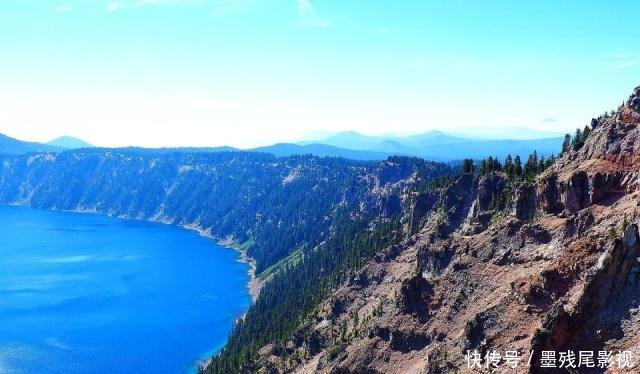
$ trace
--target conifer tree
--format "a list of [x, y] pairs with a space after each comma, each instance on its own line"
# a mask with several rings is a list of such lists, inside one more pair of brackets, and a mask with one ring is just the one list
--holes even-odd
[[591, 132], [591, 128], [589, 126], [585, 126], [585, 127], [582, 133], [582, 142], [584, 143], [590, 134]]
[[561, 154], [565, 154], [568, 150], [569, 151], [571, 144], [571, 137], [569, 134], [565, 134], [562, 146], [562, 149]]
[[550, 167], [555, 161], [555, 157], [553, 154], [549, 157], [550, 158], [546, 160], [545, 165], [545, 169]]
[[505, 160], [504, 166], [504, 170], [506, 174], [510, 177], [514, 176], [513, 175], [513, 162], [511, 154], [508, 154]]
[[522, 167], [521, 160], [519, 155], [516, 155], [514, 159], [514, 176], [518, 176], [518, 177], [522, 175]]
[[502, 166], [497, 157], [496, 157], [494, 158], [493, 159], [493, 170], [496, 171], [502, 171]]
[[473, 173], [475, 169], [474, 162], [472, 159], [467, 159], [469, 158], [465, 159], [464, 159], [462, 163], [462, 172], [466, 174], [468, 174]]
[[480, 164], [480, 166], [479, 171], [481, 175], [484, 175], [488, 173], [487, 167], [487, 163], [486, 159], [483, 159]]
[[578, 128], [577, 128], [573, 139], [572, 144], [574, 150], [578, 150], [582, 145], [583, 143], [583, 139], [582, 130], [581, 130]]
[[546, 165], [544, 156], [541, 156], [538, 162], [537, 171], [539, 173], [540, 173], [546, 169]]

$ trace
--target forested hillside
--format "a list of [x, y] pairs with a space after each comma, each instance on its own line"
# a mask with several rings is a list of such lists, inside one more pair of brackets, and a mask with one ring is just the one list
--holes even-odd
[[195, 226], [220, 239], [232, 239], [256, 261], [258, 276], [267, 280], [259, 297], [234, 331], [222, 356], [209, 367], [209, 371], [226, 372], [250, 369], [249, 362], [263, 344], [287, 338], [307, 312], [313, 308], [353, 269], [357, 269], [380, 248], [398, 242], [401, 231], [416, 223], [408, 219], [416, 191], [427, 189], [436, 181], [455, 172], [446, 165], [413, 158], [393, 157], [383, 162], [361, 162], [342, 159], [299, 156], [280, 158], [266, 154], [237, 152], [201, 153], [169, 153], [140, 150], [83, 149], [55, 154], [50, 153], [21, 156], [3, 156], [0, 174], [0, 203], [23, 204], [38, 208], [89, 211], [127, 218], [158, 220], [174, 224]]
[[391, 217], [399, 207], [397, 195], [387, 187], [413, 174], [419, 180], [426, 180], [451, 172], [447, 166], [408, 158], [396, 158], [383, 163], [356, 162], [337, 158], [319, 158], [308, 156], [280, 158], [265, 154], [234, 152], [185, 154], [181, 153], [164, 154], [144, 151], [80, 150], [57, 154], [5, 157], [0, 175], [0, 202], [27, 204], [39, 208], [104, 212], [113, 216], [157, 220], [184, 225], [195, 225], [222, 239], [230, 238], [246, 247], [249, 255], [256, 259], [258, 274], [300, 247], [312, 248], [325, 239], [329, 229], [337, 220], [349, 215], [365, 216], [369, 214]]

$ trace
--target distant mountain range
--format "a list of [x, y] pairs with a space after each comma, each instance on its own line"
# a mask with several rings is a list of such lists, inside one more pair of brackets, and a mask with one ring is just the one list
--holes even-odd
[[358, 160], [379, 160], [386, 159], [394, 153], [389, 152], [370, 150], [357, 150], [344, 148], [331, 145], [315, 143], [308, 144], [278, 143], [273, 145], [251, 149], [251, 151], [270, 153], [280, 157], [301, 154], [310, 154], [322, 157], [340, 157]]
[[22, 141], [0, 134], [0, 154], [22, 154], [38, 152], [58, 152], [63, 150], [63, 148], [51, 145], [44, 144], [35, 142], [30, 142]]
[[496, 127], [477, 126], [475, 127], [454, 128], [446, 132], [450, 135], [470, 139], [512, 140], [531, 140], [549, 138], [555, 138], [564, 136], [564, 133], [553, 131], [542, 130], [523, 127], [506, 126]]
[[[416, 134], [410, 133], [394, 133], [390, 132], [377, 136], [372, 136], [375, 138], [394, 139], [399, 138], [406, 138], [418, 135], [443, 134], [467, 139], [512, 140], [531, 140], [549, 138], [555, 138], [564, 136], [564, 132], [546, 130], [517, 126], [470, 126], [452, 128], [445, 131], [436, 129], [431, 130]], [[328, 131], [316, 130], [308, 133], [295, 143], [302, 144], [321, 142], [328, 138], [341, 134], [353, 134], [362, 135], [354, 131]]]
[[85, 148], [90, 148], [94, 146], [80, 139], [68, 136], [64, 136], [45, 143], [32, 142], [19, 140], [2, 134], [0, 134], [0, 154], [21, 154], [45, 152], [60, 152], [66, 149]]
[[[559, 153], [563, 137], [555, 137], [536, 139], [491, 139], [462, 137], [439, 131], [432, 131], [410, 136], [370, 136], [351, 131], [334, 134], [322, 140], [293, 143], [282, 143], [250, 149], [245, 151], [269, 153], [279, 156], [287, 156], [299, 154], [310, 154], [323, 157], [340, 157], [359, 160], [381, 160], [393, 155], [414, 156], [436, 161], [448, 161], [469, 158], [479, 159], [489, 156], [493, 156], [503, 159], [509, 154], [525, 157], [535, 150], [540, 154], [546, 156]], [[0, 154], [21, 154], [35, 152], [58, 152], [68, 149], [94, 147], [81, 139], [68, 136], [64, 136], [46, 143], [27, 142], [0, 135]], [[155, 150], [159, 152], [210, 152], [233, 151], [239, 150], [231, 147], [186, 147], [182, 148], [160, 148]]]
[[69, 136], [62, 136], [46, 143], [46, 144], [55, 146], [68, 149], [87, 148], [91, 148], [94, 146], [89, 143], [81, 139]]
[[391, 135], [379, 136], [370, 136], [351, 131], [336, 134], [322, 140], [297, 143], [302, 147], [308, 147], [321, 145], [377, 154], [389, 154], [418, 156], [426, 159], [446, 161], [467, 158], [483, 158], [491, 155], [503, 158], [510, 154], [519, 154], [525, 156], [535, 150], [539, 153], [544, 155], [557, 154], [560, 149], [562, 140], [561, 136], [532, 139], [486, 139], [479, 136], [475, 138], [456, 136], [440, 131], [431, 131], [420, 134], [408, 136], [395, 136]]

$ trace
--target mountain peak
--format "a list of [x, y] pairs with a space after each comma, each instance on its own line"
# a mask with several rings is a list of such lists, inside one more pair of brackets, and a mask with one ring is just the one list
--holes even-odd
[[573, 147], [561, 157], [555, 167], [556, 171], [561, 171], [566, 174], [572, 174], [577, 171], [583, 171], [590, 175], [598, 173], [609, 173], [615, 170], [627, 170], [637, 168], [640, 163], [640, 122], [640, 87], [637, 86], [625, 104], [614, 115], [605, 115], [600, 117], [592, 123], [590, 135], [584, 140], [584, 144], [577, 149]]
[[61, 148], [53, 145], [24, 141], [13, 138], [3, 134], [0, 134], [0, 154], [22, 154], [38, 152], [58, 152], [62, 150]]
[[62, 136], [50, 141], [46, 144], [66, 148], [71, 149], [78, 148], [91, 148], [94, 146], [89, 143], [85, 141], [75, 137], [67, 136]]
[[634, 125], [640, 124], [640, 85], [634, 89], [634, 90], [627, 101], [625, 105], [618, 111], [617, 115], [617, 119], [625, 124], [629, 124]]

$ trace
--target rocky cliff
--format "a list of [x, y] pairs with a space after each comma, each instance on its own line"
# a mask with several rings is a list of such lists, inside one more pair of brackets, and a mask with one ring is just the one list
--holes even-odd
[[[517, 372], [546, 373], [619, 372], [640, 373], [640, 245], [636, 223], [640, 212], [640, 86], [615, 114], [594, 121], [592, 132], [581, 147], [567, 150], [552, 166], [530, 183], [510, 185], [505, 175], [496, 173], [481, 177], [466, 174], [438, 192], [419, 194], [414, 200], [412, 231], [401, 244], [386, 248], [345, 282], [308, 317], [282, 350], [268, 344], [260, 352], [258, 372], [333, 373], [460, 373], [482, 371], [468, 368], [465, 352], [516, 351], [524, 360]], [[630, 351], [636, 359], [633, 368], [548, 369], [540, 367], [540, 355], [543, 350], [568, 351]], [[298, 335], [313, 339], [296, 339]]]
[[[467, 367], [465, 352], [515, 352], [525, 360], [518, 372], [544, 373], [603, 372], [640, 372], [640, 246], [638, 237], [640, 152], [640, 87], [616, 113], [593, 121], [589, 137], [573, 147], [535, 179], [514, 179], [503, 173], [451, 175], [448, 166], [397, 156], [379, 164], [301, 156], [282, 158], [231, 151], [215, 154], [159, 153], [147, 150], [119, 150], [99, 149], [0, 157], [0, 203], [28, 204], [39, 208], [84, 210], [129, 218], [161, 220], [168, 223], [196, 226], [221, 239], [232, 237], [256, 259], [258, 272], [266, 279], [265, 288], [231, 335], [227, 347], [203, 372], [317, 373], [461, 373], [479, 371]], [[636, 358], [632, 368], [553, 369], [541, 368], [541, 352], [546, 351], [628, 351]], [[444, 176], [444, 182], [432, 184], [433, 180]]]

